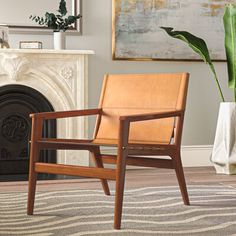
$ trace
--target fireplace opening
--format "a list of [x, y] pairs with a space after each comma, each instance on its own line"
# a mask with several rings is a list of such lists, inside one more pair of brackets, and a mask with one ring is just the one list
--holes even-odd
[[[29, 150], [30, 148], [29, 143], [31, 131], [31, 121], [29, 114], [33, 113], [55, 111], [50, 103], [41, 93], [34, 89], [23, 85], [8, 85], [0, 87], [0, 181], [23, 180], [28, 180], [29, 162]], [[54, 120], [44, 121], [43, 130], [43, 137], [56, 138], [56, 121]], [[56, 163], [56, 150], [46, 150], [41, 152], [40, 156], [40, 160], [44, 162]], [[39, 179], [51, 179], [53, 175], [45, 174], [40, 174]]]

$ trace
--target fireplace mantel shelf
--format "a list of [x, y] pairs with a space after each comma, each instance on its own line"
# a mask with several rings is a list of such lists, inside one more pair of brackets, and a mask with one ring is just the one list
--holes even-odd
[[84, 55], [91, 55], [95, 54], [94, 51], [90, 50], [63, 50], [45, 49], [0, 49], [0, 53], [13, 53], [34, 54], [67, 54]]

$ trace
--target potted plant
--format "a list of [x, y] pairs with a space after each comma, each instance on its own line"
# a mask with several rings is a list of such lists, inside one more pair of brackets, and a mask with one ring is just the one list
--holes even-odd
[[227, 60], [228, 78], [228, 84], [229, 88], [233, 89], [234, 95], [234, 102], [225, 102], [221, 87], [213, 64], [211, 60], [208, 48], [204, 40], [186, 31], [174, 31], [173, 28], [167, 27], [160, 27], [163, 29], [172, 37], [183, 41], [188, 44], [190, 48], [191, 48], [201, 57], [204, 62], [208, 64], [215, 80], [222, 101], [220, 106], [217, 125], [216, 132], [212, 154], [211, 159], [215, 167], [217, 173], [232, 174], [236, 174], [236, 19], [236, 5], [230, 4], [226, 5], [223, 19], [225, 32], [225, 48]]
[[31, 15], [29, 18], [37, 23], [42, 26], [49, 27], [47, 28], [53, 29], [54, 33], [54, 49], [65, 49], [65, 31], [70, 28], [71, 25], [75, 23], [78, 19], [82, 17], [80, 14], [73, 16], [72, 15], [66, 16], [67, 14], [66, 0], [61, 0], [59, 4], [59, 10], [56, 11], [60, 14], [57, 14], [46, 12], [44, 17], [36, 16]]

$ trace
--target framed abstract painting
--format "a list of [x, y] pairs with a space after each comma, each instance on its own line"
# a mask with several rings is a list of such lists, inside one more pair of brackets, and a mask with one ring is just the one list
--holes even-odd
[[200, 58], [189, 48], [181, 41], [170, 38], [160, 27], [172, 27], [176, 30], [185, 30], [190, 32], [199, 37], [203, 38], [207, 42], [212, 59], [216, 61], [220, 61], [225, 60], [223, 18], [224, 8], [226, 3], [232, 3], [236, 0], [148, 0], [113, 0], [112, 35], [112, 56], [114, 60], [199, 60]]

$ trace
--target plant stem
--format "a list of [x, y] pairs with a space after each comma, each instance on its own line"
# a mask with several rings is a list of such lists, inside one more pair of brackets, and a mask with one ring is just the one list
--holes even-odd
[[[214, 64], [210, 64], [210, 67], [214, 75], [214, 78], [217, 84], [218, 90], [219, 90], [222, 102], [226, 102], [225, 101], [221, 88], [221, 87], [219, 83], [219, 81], [217, 77], [215, 69], [213, 65]], [[235, 98], [236, 100], [236, 97]]]
[[217, 86], [219, 90], [222, 102], [225, 102], [224, 96], [223, 95], [219, 82], [216, 75], [215, 76], [216, 81], [217, 85]]

